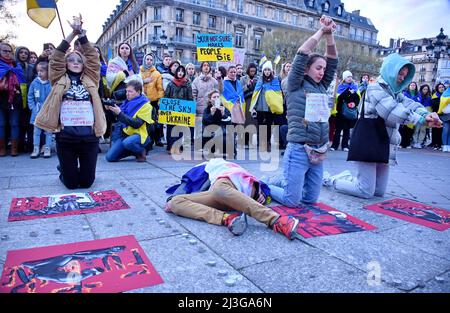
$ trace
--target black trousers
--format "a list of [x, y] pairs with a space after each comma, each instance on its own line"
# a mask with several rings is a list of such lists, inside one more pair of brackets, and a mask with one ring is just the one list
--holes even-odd
[[[340, 143], [342, 147], [342, 149], [347, 148], [349, 148], [350, 130], [350, 129], [354, 127], [355, 121], [349, 120], [342, 117], [338, 117], [336, 120], [336, 124], [335, 129], [332, 146], [333, 149], [338, 150]], [[343, 133], [342, 138], [342, 143], [341, 140], [341, 132]]]
[[267, 125], [266, 142], [262, 145], [266, 144], [266, 147], [270, 147], [271, 145], [272, 125], [274, 122], [275, 116], [272, 112], [267, 112], [257, 111], [257, 121], [258, 125], [257, 130], [257, 140], [258, 148], [260, 145], [260, 139], [261, 135], [260, 130], [261, 132], [260, 126]]
[[56, 148], [59, 161], [61, 174], [60, 178], [63, 183], [68, 189], [85, 188], [89, 188], [93, 183], [95, 179], [95, 175], [98, 150], [98, 141], [88, 141], [83, 139], [75, 140], [67, 140], [57, 137], [56, 138]]

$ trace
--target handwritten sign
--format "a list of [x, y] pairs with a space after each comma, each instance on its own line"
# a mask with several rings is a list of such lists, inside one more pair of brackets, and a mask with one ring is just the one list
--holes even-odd
[[93, 107], [90, 101], [73, 101], [67, 100], [62, 102], [61, 109], [60, 117], [61, 123], [65, 126], [94, 126], [94, 118]]
[[158, 120], [159, 124], [168, 124], [173, 125], [193, 127], [195, 126], [196, 106], [196, 102], [178, 99], [162, 98], [160, 100], [160, 104]]
[[233, 44], [233, 38], [231, 34], [199, 34], [196, 36], [197, 40], [197, 55], [198, 61], [217, 61], [228, 62], [233, 61], [234, 57]]
[[226, 62], [222, 61], [217, 63], [217, 66], [223, 66], [227, 69], [230, 65], [243, 64], [241, 65], [245, 64], [245, 60], [246, 50], [245, 48], [233, 48], [233, 52], [234, 58], [232, 62]]
[[328, 94], [312, 93], [306, 93], [306, 97], [305, 120], [312, 122], [328, 122], [330, 114], [330, 110], [328, 104]]

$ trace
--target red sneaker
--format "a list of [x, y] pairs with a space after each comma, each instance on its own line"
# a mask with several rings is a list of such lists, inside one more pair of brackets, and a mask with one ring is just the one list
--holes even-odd
[[245, 231], [247, 227], [247, 218], [246, 214], [242, 213], [233, 213], [235, 214], [231, 214], [228, 216], [223, 220], [223, 224], [227, 227], [232, 234], [237, 236], [242, 235]]
[[296, 233], [299, 221], [297, 219], [290, 216], [280, 216], [273, 225], [273, 230], [286, 236], [289, 240], [293, 240], [296, 236]]

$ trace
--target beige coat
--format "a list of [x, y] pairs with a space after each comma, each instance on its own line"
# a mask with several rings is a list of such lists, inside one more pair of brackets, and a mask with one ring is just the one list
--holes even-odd
[[[63, 96], [70, 87], [71, 82], [67, 73], [66, 54], [56, 48], [49, 60], [49, 79], [52, 86], [51, 92], [47, 98], [35, 121], [35, 126], [50, 132], [60, 132], [64, 126], [60, 122], [60, 113]], [[95, 48], [88, 42], [82, 45], [84, 55], [81, 56], [84, 62], [84, 68], [81, 77], [81, 81], [83, 85], [89, 93], [92, 100], [94, 115], [94, 132], [97, 137], [102, 136], [106, 130], [106, 120], [101, 101], [98, 91], [100, 78], [100, 65], [99, 56]]]

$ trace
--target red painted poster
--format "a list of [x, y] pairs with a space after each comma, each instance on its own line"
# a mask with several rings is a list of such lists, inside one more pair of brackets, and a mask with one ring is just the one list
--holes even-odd
[[288, 215], [297, 218], [299, 222], [297, 233], [305, 238], [309, 238], [321, 236], [335, 235], [345, 233], [372, 230], [376, 229], [376, 227], [322, 203], [317, 203], [313, 205], [302, 205], [296, 208], [292, 208], [281, 206], [271, 207], [281, 215]]
[[440, 231], [444, 231], [450, 227], [450, 211], [427, 205], [421, 203], [399, 198], [388, 200], [378, 203], [365, 206], [364, 208], [372, 211], [410, 222], [431, 228]]
[[121, 292], [145, 287], [163, 283], [163, 281], [133, 235], [113, 238], [22, 250], [8, 251], [1, 279], [0, 292], [5, 293], [104, 293]]
[[38, 197], [13, 198], [10, 209], [8, 221], [16, 221], [65, 216], [110, 211], [115, 210], [128, 209], [129, 205], [125, 201], [115, 190], [108, 190], [106, 191], [99, 191], [84, 193], [73, 193], [61, 195], [57, 195]]

